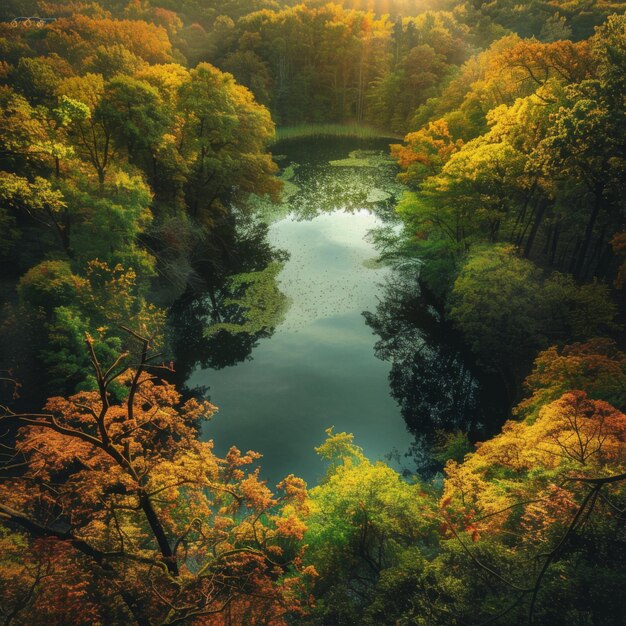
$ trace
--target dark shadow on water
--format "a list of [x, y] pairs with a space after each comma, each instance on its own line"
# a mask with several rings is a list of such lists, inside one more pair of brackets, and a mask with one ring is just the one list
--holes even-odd
[[374, 312], [364, 312], [365, 321], [379, 338], [375, 346], [376, 355], [391, 364], [389, 379], [391, 394], [398, 403], [409, 431], [415, 435], [417, 445], [408, 453], [422, 472], [436, 469], [437, 464], [424, 456], [442, 431], [466, 433], [470, 441], [475, 442], [487, 438], [497, 432], [509, 412], [508, 398], [498, 375], [484, 370], [464, 343], [460, 334], [447, 320], [436, 299], [427, 289], [420, 285], [415, 277], [396, 275], [385, 287], [384, 294]]
[[273, 334], [273, 328], [264, 328], [253, 333], [241, 332], [233, 333], [223, 330], [207, 335], [207, 330], [215, 323], [243, 324], [242, 308], [229, 304], [229, 300], [238, 295], [228, 279], [234, 275], [265, 270], [272, 262], [284, 262], [288, 257], [287, 253], [270, 245], [267, 238], [267, 225], [243, 214], [234, 214], [226, 218], [201, 244], [195, 255], [194, 267], [195, 275], [199, 277], [171, 307], [168, 318], [168, 343], [175, 357], [176, 369], [176, 382], [182, 387], [197, 367], [216, 370], [233, 366], [249, 358], [258, 341]]

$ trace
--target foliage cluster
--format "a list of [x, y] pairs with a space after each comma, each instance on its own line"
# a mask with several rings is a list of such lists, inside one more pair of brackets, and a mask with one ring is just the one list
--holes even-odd
[[155, 341], [163, 340], [163, 324], [169, 305], [192, 284], [211, 293], [215, 302], [231, 299], [226, 311], [213, 313], [224, 323], [242, 317], [232, 298], [246, 295], [233, 293], [228, 275], [265, 270], [270, 259], [260, 253], [258, 265], [240, 267], [226, 261], [233, 253], [224, 246], [247, 217], [247, 199], [251, 192], [276, 198], [282, 184], [274, 177], [277, 168], [266, 148], [275, 136], [269, 111], [229, 75], [204, 62], [189, 70], [171, 41], [178, 26], [173, 12], [158, 10], [148, 22], [129, 12], [115, 19], [104, 8], [79, 11], [67, 5], [43, 31], [13, 28], [7, 23], [0, 25], [1, 85], [0, 223], [7, 229], [0, 248], [7, 286], [17, 285], [16, 296], [5, 305], [0, 336], [4, 364], [44, 396], [50, 393], [69, 392], [94, 386], [81, 345], [86, 332], [99, 339], [100, 350], [130, 349], [120, 325], [155, 334]]
[[[47, 399], [41, 413], [9, 401], [0, 412], [0, 432], [12, 434], [0, 450], [0, 617], [5, 624], [288, 625], [468, 624], [623, 625], [626, 548], [626, 356], [609, 336], [618, 329], [613, 289], [624, 288], [626, 19], [611, 2], [431, 2], [414, 15], [411, 2], [335, 4], [265, 0], [217, 2], [159, 1], [46, 2], [15, 0], [2, 7], [3, 17], [38, 12], [59, 18], [41, 30], [0, 25], [0, 247], [7, 298], [0, 329], [3, 365], [16, 367], [1, 382]], [[409, 281], [419, 280], [438, 298], [431, 307], [452, 322], [483, 367], [499, 373], [514, 415], [493, 438], [472, 446], [458, 416], [465, 405], [479, 412], [471, 379], [455, 353], [441, 355], [420, 344], [437, 374], [462, 370], [455, 380], [440, 376], [437, 459], [444, 472], [433, 480], [403, 477], [388, 464], [368, 460], [349, 434], [330, 432], [318, 452], [327, 465], [325, 478], [312, 489], [290, 475], [272, 492], [261, 478], [257, 453], [231, 449], [222, 459], [198, 435], [201, 423], [217, 410], [208, 403], [180, 397], [159, 349], [166, 310], [186, 330], [171, 342], [193, 345], [213, 367], [225, 365], [215, 347], [225, 343], [242, 355], [279, 321], [286, 302], [275, 284], [281, 261], [247, 202], [251, 193], [278, 199], [281, 187], [268, 147], [275, 137], [272, 117], [282, 124], [354, 121], [409, 134], [391, 149], [411, 190], [398, 207], [404, 234], [386, 240], [386, 257], [400, 256]], [[410, 388], [422, 373], [412, 360], [417, 342], [398, 300], [367, 322], [382, 335], [379, 350], [402, 355], [391, 382]], [[534, 360], [523, 397], [518, 386]], [[410, 394], [403, 409], [424, 407]]]
[[438, 98], [431, 99], [416, 115], [422, 125], [391, 149], [402, 169], [401, 179], [412, 188], [397, 207], [405, 226], [401, 249], [422, 261], [420, 280], [446, 304], [447, 312], [484, 364], [500, 370], [507, 384], [515, 388], [536, 352], [556, 341], [591, 338], [616, 331], [612, 287], [622, 286], [618, 255], [626, 216], [624, 189], [626, 158], [624, 151], [624, 94], [626, 23], [624, 16], [612, 15], [589, 40], [574, 43], [567, 40], [543, 43], [509, 34], [467, 62]]

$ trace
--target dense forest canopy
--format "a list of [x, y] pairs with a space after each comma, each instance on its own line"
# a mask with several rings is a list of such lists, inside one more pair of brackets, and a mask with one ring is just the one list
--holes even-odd
[[[270, 625], [309, 624], [313, 626], [518, 624], [619, 626], [626, 623], [626, 344], [624, 334], [626, 270], [626, 5], [609, 1], [346, 0], [342, 2], [257, 0], [5, 0], [0, 8], [0, 284], [0, 621], [11, 624]], [[326, 474], [315, 486], [291, 474], [270, 490], [253, 451], [218, 454], [199, 432], [217, 408], [185, 384], [197, 364], [219, 368], [249, 358], [259, 340], [271, 336], [288, 304], [277, 279], [287, 255], [269, 242], [257, 200], [279, 203], [291, 192], [274, 150], [278, 130], [314, 134], [320, 124], [330, 132], [366, 132], [396, 138], [389, 148], [405, 189], [390, 226], [372, 233], [380, 259], [399, 275], [364, 321], [377, 336], [376, 354], [391, 363], [390, 386], [424, 461], [402, 474], [389, 463], [369, 459], [350, 433], [329, 431], [316, 450]], [[496, 401], [477, 388], [465, 363], [495, 379], [503, 397]], [[487, 406], [499, 407], [495, 424]]]

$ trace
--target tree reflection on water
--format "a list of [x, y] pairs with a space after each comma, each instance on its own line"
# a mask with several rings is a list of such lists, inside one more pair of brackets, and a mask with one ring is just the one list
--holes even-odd
[[466, 433], [471, 441], [479, 440], [495, 432], [507, 415], [509, 409], [506, 397], [496, 376], [480, 369], [458, 332], [451, 326], [432, 294], [419, 285], [416, 277], [396, 271], [385, 285], [383, 295], [375, 311], [363, 313], [367, 324], [379, 338], [375, 346], [375, 352], [378, 358], [391, 363], [389, 378], [391, 394], [398, 403], [408, 429], [416, 436], [416, 442], [409, 454], [421, 469], [432, 469], [433, 464], [428, 452], [440, 437], [442, 431]]

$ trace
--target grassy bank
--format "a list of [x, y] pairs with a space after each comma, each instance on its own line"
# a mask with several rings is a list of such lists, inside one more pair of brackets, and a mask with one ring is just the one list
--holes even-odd
[[276, 134], [276, 141], [306, 138], [307, 137], [350, 137], [362, 139], [385, 138], [401, 140], [401, 136], [388, 131], [381, 130], [371, 126], [359, 124], [338, 124], [303, 124], [278, 128]]

